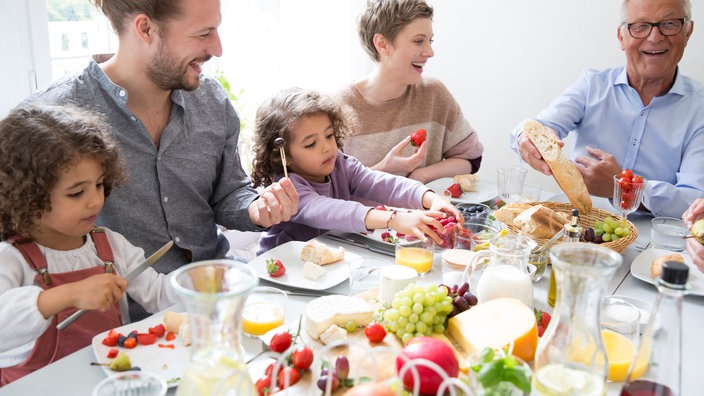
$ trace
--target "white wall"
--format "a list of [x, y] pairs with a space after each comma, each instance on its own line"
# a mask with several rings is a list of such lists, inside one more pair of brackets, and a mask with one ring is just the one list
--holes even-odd
[[12, 107], [39, 87], [48, 83], [51, 79], [50, 63], [46, 60], [41, 61], [42, 56], [49, 53], [45, 6], [42, 5], [45, 0], [1, 0], [0, 6], [0, 118], [4, 117]]

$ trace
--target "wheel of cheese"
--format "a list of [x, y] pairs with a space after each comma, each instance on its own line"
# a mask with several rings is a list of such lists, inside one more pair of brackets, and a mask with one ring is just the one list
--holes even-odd
[[533, 361], [538, 342], [538, 337], [536, 319], [533, 310], [517, 299], [504, 297], [491, 300], [477, 305], [453, 317], [448, 320], [448, 334], [469, 354], [480, 352], [484, 347], [499, 348], [504, 348], [513, 342], [512, 354], [527, 362]]

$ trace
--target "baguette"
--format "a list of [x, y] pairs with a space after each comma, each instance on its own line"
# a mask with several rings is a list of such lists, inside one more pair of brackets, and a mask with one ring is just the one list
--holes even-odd
[[474, 174], [463, 174], [459, 175], [455, 175], [453, 179], [454, 183], [459, 184], [463, 192], [477, 192], [478, 188], [477, 184], [479, 180], [479, 176]]
[[684, 263], [684, 257], [680, 254], [674, 253], [655, 258], [651, 264], [651, 274], [655, 279], [659, 278], [661, 274], [663, 269], [664, 263], [670, 261], [674, 261]]
[[513, 224], [523, 232], [535, 238], [550, 238], [562, 229], [569, 221], [566, 215], [554, 211], [542, 205], [538, 204], [524, 211], [514, 218]]
[[496, 219], [509, 226], [514, 226], [514, 219], [520, 214], [524, 211], [532, 207], [533, 206], [528, 204], [522, 203], [513, 203], [505, 205], [496, 211], [494, 211], [493, 215]]
[[582, 176], [574, 164], [564, 156], [555, 136], [548, 131], [541, 123], [533, 120], [527, 120], [523, 126], [523, 131], [538, 150], [543, 158], [549, 166], [555, 179], [560, 187], [572, 204], [576, 208], [583, 214], [588, 214], [592, 207], [592, 201]]
[[341, 246], [335, 251], [332, 250], [325, 245], [315, 240], [311, 240], [301, 249], [300, 257], [303, 262], [311, 262], [318, 265], [324, 265], [333, 263], [344, 259], [345, 249]]

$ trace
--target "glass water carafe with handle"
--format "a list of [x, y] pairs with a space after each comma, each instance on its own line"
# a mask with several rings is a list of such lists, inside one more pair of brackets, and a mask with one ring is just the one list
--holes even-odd
[[252, 382], [245, 365], [244, 352], [241, 346], [241, 325], [243, 308], [247, 296], [258, 283], [258, 277], [252, 268], [236, 261], [223, 259], [197, 262], [182, 267], [174, 272], [171, 281], [188, 313], [192, 334], [191, 357], [178, 386], [176, 395], [256, 395]]
[[550, 253], [554, 274], [559, 285], [552, 319], [545, 332], [539, 341], [534, 361], [534, 373], [532, 381], [532, 395], [560, 395], [601, 396], [605, 395], [608, 365], [606, 354], [601, 335], [599, 320], [600, 303], [607, 284], [623, 261], [621, 255], [608, 248], [588, 243], [563, 243], [552, 248]]

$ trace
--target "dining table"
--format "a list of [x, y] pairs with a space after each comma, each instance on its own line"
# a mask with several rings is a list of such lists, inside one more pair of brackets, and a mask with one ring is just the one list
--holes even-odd
[[[62, 359], [5, 386], [0, 388], [0, 396], [11, 395], [18, 396], [71, 395], [90, 395], [97, 384], [107, 376], [101, 367], [90, 365], [96, 359], [92, 347], [87, 346]], [[700, 372], [699, 364], [704, 353], [704, 337], [700, 332], [704, 330], [704, 296], [688, 294], [684, 297], [682, 315], [682, 396], [696, 396], [704, 394], [704, 376]], [[622, 252], [623, 262], [608, 283], [605, 294], [634, 297], [653, 304], [658, 294], [656, 287], [633, 276], [631, 272], [631, 264], [650, 244], [651, 223], [652, 215], [637, 212], [627, 216], [638, 230], [638, 238]], [[347, 280], [326, 290], [312, 290], [287, 287], [261, 279], [259, 284], [280, 287], [289, 293], [286, 308], [286, 320], [291, 323], [304, 314], [307, 303], [318, 296], [326, 294], [349, 294], [349, 284]], [[385, 253], [379, 249], [370, 250], [359, 245], [341, 242], [323, 235], [315, 238], [331, 246], [344, 246], [346, 251], [359, 256], [378, 257], [394, 263], [393, 250]], [[534, 284], [534, 303], [537, 309], [552, 311], [547, 301], [550, 272], [548, 267], [543, 278]], [[435, 254], [432, 271], [420, 278], [420, 283], [441, 283], [441, 254]], [[244, 336], [242, 342], [247, 359], [262, 351], [263, 345], [259, 338]], [[619, 395], [623, 384], [619, 382], [608, 382], [607, 396]], [[594, 207], [600, 207], [611, 212], [615, 212], [607, 199], [593, 197]], [[550, 194], [543, 192], [543, 200], [561, 199]], [[171, 387], [167, 394], [175, 395], [175, 387]], [[661, 362], [668, 365], [673, 362]]]

